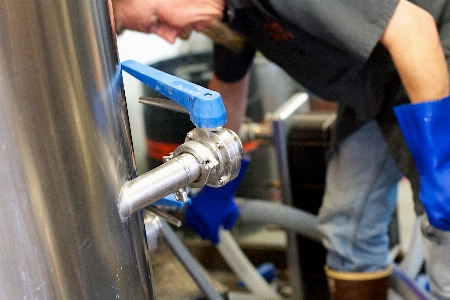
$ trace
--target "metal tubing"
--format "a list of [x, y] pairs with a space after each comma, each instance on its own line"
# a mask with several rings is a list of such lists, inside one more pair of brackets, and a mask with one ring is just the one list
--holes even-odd
[[429, 293], [417, 285], [415, 281], [410, 278], [405, 274], [403, 272], [396, 264], [393, 264], [393, 271], [389, 279], [389, 287], [404, 299], [419, 300], [429, 300], [434, 299]]
[[30, 0], [24, 1], [0, 0], [0, 238], [0, 299], [153, 299], [151, 272], [144, 240], [142, 218], [138, 213], [125, 220], [119, 215], [118, 205], [119, 194], [124, 183], [136, 175], [128, 118], [118, 63], [110, 2], [106, 0]]
[[[309, 97], [307, 93], [299, 93], [294, 95], [290, 98], [271, 116], [273, 128], [273, 140], [275, 148], [278, 165], [278, 170], [281, 186], [282, 197], [284, 204], [291, 205], [292, 207], [292, 197], [290, 179], [289, 167], [287, 154], [288, 134], [290, 128], [289, 118], [303, 106], [307, 105]], [[303, 289], [299, 283], [301, 280], [300, 263], [298, 255], [298, 249], [296, 233], [288, 229], [287, 234], [288, 243], [286, 253], [289, 268], [291, 272], [290, 281], [293, 288], [293, 293], [292, 297], [295, 299], [304, 299]]]
[[238, 135], [242, 142], [254, 141], [256, 140], [261, 143], [273, 144], [273, 128], [271, 122], [265, 123], [244, 123], [241, 127]]
[[172, 159], [160, 166], [132, 180], [124, 185], [120, 202], [120, 212], [123, 217], [127, 217], [145, 207], [171, 193], [193, 182], [199, 178], [201, 174], [201, 168], [200, 164], [194, 156], [188, 153], [184, 153]]

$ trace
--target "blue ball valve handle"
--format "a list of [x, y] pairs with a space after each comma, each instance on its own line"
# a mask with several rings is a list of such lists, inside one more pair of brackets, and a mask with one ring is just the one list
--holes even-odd
[[224, 105], [220, 94], [216, 92], [182, 79], [137, 62], [132, 60], [128, 60], [121, 63], [122, 70], [128, 73], [142, 82], [185, 108], [189, 114], [190, 118], [194, 125], [200, 128], [204, 128], [211, 129], [223, 126], [226, 122], [226, 114]]

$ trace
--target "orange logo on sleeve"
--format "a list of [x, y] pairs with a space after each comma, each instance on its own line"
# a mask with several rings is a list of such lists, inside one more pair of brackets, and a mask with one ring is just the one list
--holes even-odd
[[271, 23], [267, 23], [263, 24], [263, 26], [268, 32], [272, 39], [276, 41], [277, 42], [285, 40], [293, 39], [294, 38], [294, 34], [289, 30], [285, 30], [278, 22], [273, 22]]

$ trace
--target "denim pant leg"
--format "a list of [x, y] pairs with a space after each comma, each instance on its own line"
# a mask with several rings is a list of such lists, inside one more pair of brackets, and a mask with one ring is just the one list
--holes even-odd
[[389, 224], [396, 206], [397, 185], [402, 176], [388, 150], [387, 146], [376, 122], [371, 121], [343, 141], [328, 165], [324, 198], [318, 217], [318, 225], [324, 236], [324, 245], [328, 250], [326, 265], [335, 270], [353, 272], [366, 272], [382, 270], [389, 265], [389, 241], [387, 233]]

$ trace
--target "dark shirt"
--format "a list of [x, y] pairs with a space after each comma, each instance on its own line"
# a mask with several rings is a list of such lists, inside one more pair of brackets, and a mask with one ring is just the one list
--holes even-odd
[[[219, 79], [229, 82], [237, 81], [245, 75], [251, 65], [256, 51], [260, 52], [266, 57], [281, 67], [308, 90], [324, 99], [339, 103], [338, 116], [333, 144], [337, 146], [341, 141], [369, 120], [377, 120], [393, 155], [402, 171], [411, 181], [416, 195], [418, 190], [418, 178], [415, 166], [392, 111], [392, 107], [409, 101], [389, 54], [385, 48], [378, 42], [399, 1], [397, 0], [327, 0], [227, 0], [228, 8], [227, 21], [232, 28], [243, 35], [247, 40], [247, 45], [241, 53], [237, 54], [220, 45], [215, 45], [214, 72]], [[417, 0], [412, 2], [422, 7], [431, 13], [437, 22], [443, 46], [448, 59], [450, 46], [450, 24], [447, 20], [450, 15], [447, 0]]]
[[[244, 36], [248, 42], [246, 49], [241, 54], [235, 54], [221, 46], [216, 46], [214, 66], [215, 73], [219, 79], [226, 81], [236, 81], [244, 76], [251, 64], [256, 50], [281, 67], [305, 88], [324, 99], [337, 102], [353, 108], [357, 124], [373, 118], [381, 108], [387, 87], [397, 75], [387, 52], [378, 42], [399, 0], [373, 1], [350, 0], [342, 1], [325, 1], [309, 0], [301, 1], [259, 0], [233, 0], [229, 8], [230, 26]], [[338, 132], [342, 139], [351, 132], [353, 126], [345, 125]], [[270, 2], [277, 3], [273, 7]]]

